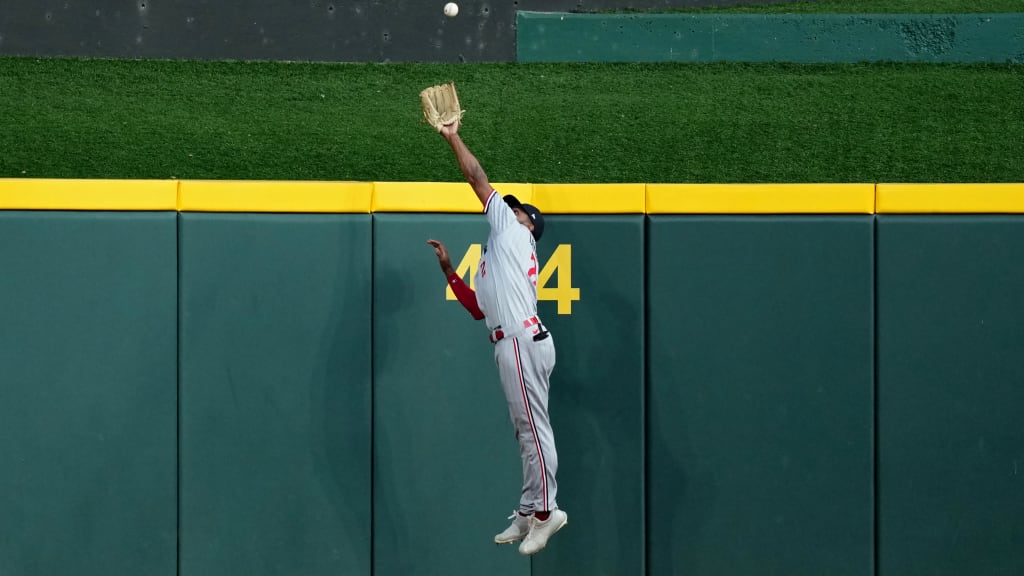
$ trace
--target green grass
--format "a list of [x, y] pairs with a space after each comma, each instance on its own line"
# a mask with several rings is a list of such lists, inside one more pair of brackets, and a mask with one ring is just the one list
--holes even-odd
[[312, 64], [0, 58], [0, 177], [164, 178], [457, 181], [462, 178], [443, 140], [422, 122], [417, 92], [425, 85], [455, 79], [465, 110], [464, 138], [495, 182], [956, 182], [1024, 180], [1024, 65], [784, 65], [582, 64]]
[[801, 13], [992, 13], [1013, 13], [1024, 12], [1024, 1], [1020, 0], [836, 0], [832, 1], [793, 2], [770, 4], [740, 5], [736, 6], [639, 10], [625, 10], [617, 12], [697, 13], [733, 13], [756, 14]]

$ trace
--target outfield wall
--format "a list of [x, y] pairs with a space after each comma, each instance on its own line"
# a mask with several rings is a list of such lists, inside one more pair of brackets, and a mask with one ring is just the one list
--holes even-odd
[[551, 409], [560, 455], [560, 500], [571, 522], [532, 562], [490, 542], [518, 501], [520, 466], [485, 331], [451, 298], [426, 238], [443, 239], [467, 277], [487, 229], [476, 199], [464, 183], [284, 183], [8, 180], [0, 183], [0, 450], [7, 464], [0, 471], [0, 566], [5, 574], [327, 575], [490, 574], [1006, 574], [1024, 571], [1019, 545], [1024, 434], [1019, 426], [1024, 326], [1024, 185], [741, 185], [496, 185], [546, 209], [550, 223], [539, 247], [541, 314], [557, 340], [558, 362], [552, 381]]

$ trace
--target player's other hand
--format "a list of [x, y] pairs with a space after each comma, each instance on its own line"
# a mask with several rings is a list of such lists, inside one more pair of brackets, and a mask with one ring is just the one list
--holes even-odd
[[427, 243], [432, 246], [439, 261], [439, 265], [446, 276], [449, 276], [454, 273], [454, 269], [452, 267], [447, 249], [442, 242], [430, 239], [432, 240], [427, 240]]
[[439, 131], [446, 139], [449, 139], [457, 134], [460, 124], [460, 120], [457, 119], [453, 122], [449, 124], [442, 126]]

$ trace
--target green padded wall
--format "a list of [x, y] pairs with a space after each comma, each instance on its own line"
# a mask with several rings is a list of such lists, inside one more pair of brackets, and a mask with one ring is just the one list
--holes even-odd
[[878, 221], [879, 576], [1004, 575], [1024, 573], [1024, 424], [1024, 266], [1024, 216], [897, 216], [885, 215]]
[[176, 575], [176, 246], [175, 213], [37, 212], [0, 212], [0, 455], [0, 574], [102, 576], [113, 574]]
[[873, 232], [870, 216], [659, 216], [650, 218], [648, 245], [648, 558], [650, 575], [784, 574], [789, 575], [868, 575], [873, 573]]
[[182, 214], [180, 218], [180, 318], [181, 572], [182, 576], [370, 574], [370, 569], [371, 223], [369, 215]]
[[552, 381], [551, 410], [560, 456], [560, 501], [571, 523], [533, 560], [491, 542], [518, 501], [521, 468], [485, 329], [445, 295], [445, 283], [426, 238], [445, 240], [457, 265], [468, 247], [486, 240], [486, 221], [476, 214], [314, 215], [4, 211], [0, 215], [0, 450], [7, 462], [0, 470], [0, 574], [137, 574], [201, 576], [235, 574], [510, 574], [871, 574], [888, 575], [1015, 574], [1024, 571], [1021, 485], [1023, 380], [1024, 216], [552, 216], [537, 253], [543, 270], [566, 245], [572, 248], [548, 283], [580, 290], [567, 315], [548, 299], [539, 311], [555, 337], [559, 358]]

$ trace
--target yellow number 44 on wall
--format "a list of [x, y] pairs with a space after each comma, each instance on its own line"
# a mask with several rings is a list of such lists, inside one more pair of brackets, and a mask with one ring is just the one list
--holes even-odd
[[[537, 292], [539, 301], [557, 301], [557, 314], [564, 315], [571, 314], [572, 302], [580, 300], [580, 289], [572, 286], [572, 247], [568, 244], [561, 244], [555, 250], [542, 269], [539, 275]], [[557, 284], [553, 287], [547, 286], [556, 269], [558, 271]]]
[[[580, 301], [580, 289], [572, 286], [572, 247], [568, 244], [560, 244], [539, 272], [537, 292], [539, 301], [557, 301], [557, 314], [564, 315], [572, 314], [572, 301]], [[475, 277], [481, 254], [482, 244], [471, 244], [456, 269], [456, 273], [464, 280], [468, 272], [470, 287], [475, 290]], [[446, 291], [446, 300], [457, 300], [449, 285]], [[547, 286], [557, 270], [557, 284], [553, 287]]]

